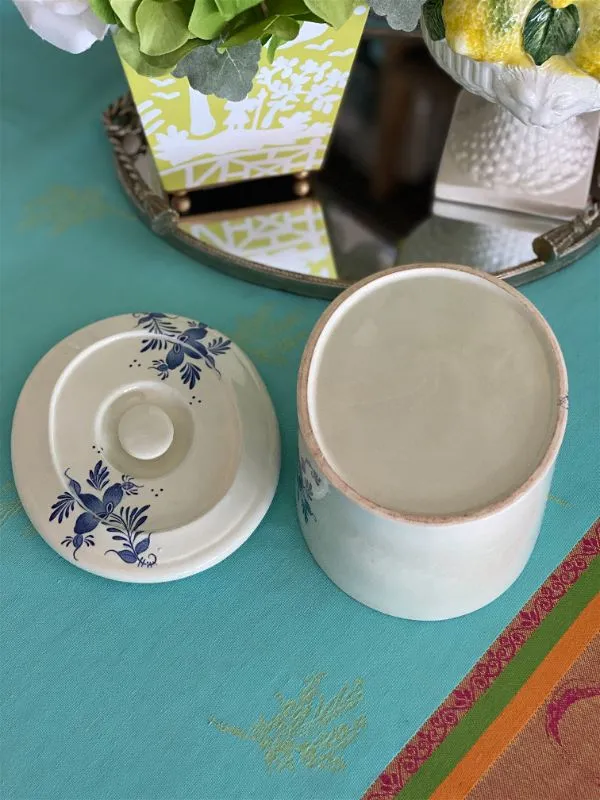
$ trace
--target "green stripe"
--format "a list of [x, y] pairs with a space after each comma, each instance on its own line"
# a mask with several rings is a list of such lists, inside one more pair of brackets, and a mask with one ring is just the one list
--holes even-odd
[[396, 800], [425, 800], [447, 776], [504, 708], [596, 594], [600, 585], [600, 558], [596, 557], [577, 582], [567, 592], [492, 684], [417, 772], [396, 796]]

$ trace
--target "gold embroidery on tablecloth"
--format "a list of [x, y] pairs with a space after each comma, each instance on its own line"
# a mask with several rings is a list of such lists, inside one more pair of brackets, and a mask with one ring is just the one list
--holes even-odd
[[25, 513], [18, 497], [14, 483], [11, 479], [0, 485], [0, 527], [3, 527], [10, 520], [20, 515], [26, 524], [22, 532], [26, 534], [31, 534], [36, 532]]
[[289, 353], [303, 345], [306, 340], [311, 327], [306, 321], [303, 314], [297, 312], [278, 317], [274, 312], [275, 307], [271, 303], [260, 306], [252, 315], [241, 317], [231, 334], [233, 340], [237, 342], [253, 359], [277, 366], [285, 364]]
[[564, 508], [568, 508], [571, 507], [571, 503], [564, 499], [551, 494], [549, 496], [549, 500], [554, 503]]
[[297, 766], [337, 773], [347, 767], [343, 753], [355, 741], [367, 724], [366, 715], [361, 715], [347, 722], [340, 720], [364, 702], [364, 681], [360, 678], [346, 684], [328, 701], [320, 692], [321, 683], [325, 677], [325, 672], [306, 678], [296, 698], [286, 698], [282, 693], [276, 693], [275, 698], [279, 706], [278, 712], [268, 719], [262, 716], [247, 730], [210, 718], [209, 723], [222, 733], [229, 734], [239, 739], [256, 743], [262, 751], [268, 772], [295, 772]]
[[113, 205], [105, 197], [102, 189], [93, 187], [81, 188], [63, 185], [56, 185], [50, 187], [42, 194], [34, 198], [26, 205], [25, 210], [20, 226], [20, 231], [29, 231], [38, 227], [51, 227], [53, 235], [58, 235], [89, 221], [102, 219], [110, 216], [130, 219], [134, 218], [132, 214]]

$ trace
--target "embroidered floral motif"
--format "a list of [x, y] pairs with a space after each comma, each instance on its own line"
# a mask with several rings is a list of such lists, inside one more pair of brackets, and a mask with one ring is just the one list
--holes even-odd
[[268, 720], [262, 716], [247, 730], [220, 722], [212, 717], [209, 722], [221, 732], [229, 734], [243, 740], [255, 742], [262, 751], [267, 769], [271, 772], [295, 771], [299, 765], [312, 769], [324, 770], [335, 773], [347, 768], [342, 754], [355, 741], [367, 724], [366, 716], [362, 715], [349, 722], [338, 721], [360, 705], [364, 698], [364, 682], [358, 678], [351, 684], [345, 684], [332, 699], [326, 700], [319, 692], [325, 672], [305, 679], [297, 698], [287, 698], [278, 692], [275, 696], [280, 710]]
[[166, 380], [171, 372], [178, 369], [183, 384], [193, 389], [200, 378], [201, 368], [197, 361], [220, 376], [216, 363], [216, 358], [226, 353], [231, 348], [231, 341], [221, 336], [217, 336], [208, 342], [204, 341], [209, 333], [206, 325], [193, 321], [187, 321], [187, 329], [181, 330], [173, 320], [178, 318], [161, 313], [150, 312], [133, 316], [138, 317], [137, 326], [146, 330], [150, 336], [142, 340], [141, 353], [168, 351], [164, 358], [154, 359], [150, 368], [156, 371], [162, 380]]
[[12, 481], [5, 481], [0, 487], [0, 526], [4, 525], [8, 521], [22, 512], [23, 510], [17, 494], [15, 486]]
[[144, 556], [150, 545], [150, 534], [144, 532], [142, 527], [147, 520], [146, 513], [150, 506], [146, 505], [139, 507], [118, 507], [125, 495], [129, 496], [136, 495], [142, 486], [135, 483], [130, 476], [122, 475], [121, 481], [111, 483], [109, 470], [100, 459], [89, 472], [86, 482], [96, 493], [82, 491], [82, 485], [65, 471], [69, 490], [58, 495], [56, 502], [52, 505], [49, 520], [61, 524], [75, 511], [76, 505], [83, 510], [75, 521], [72, 535], [67, 535], [60, 543], [68, 548], [73, 547], [73, 560], [77, 560], [77, 553], [83, 547], [95, 547], [95, 536], [92, 532], [101, 524], [111, 534], [113, 541], [118, 542], [117, 549], [108, 549], [105, 554], [114, 553], [125, 563], [148, 567], [152, 567], [157, 561], [154, 552]]
[[110, 199], [106, 197], [103, 189], [95, 187], [79, 187], [60, 185], [54, 185], [41, 195], [32, 199], [27, 205], [20, 226], [20, 231], [29, 231], [42, 226], [49, 226], [53, 235], [60, 235], [71, 229], [92, 221], [102, 220], [107, 217], [120, 217], [124, 219], [133, 219], [133, 215], [126, 210], [122, 210]]
[[558, 745], [562, 745], [560, 730], [560, 724], [563, 718], [572, 705], [576, 703], [593, 698], [600, 697], [600, 685], [583, 687], [579, 686], [569, 686], [560, 690], [548, 704], [546, 710], [546, 734], [555, 741]]
[[[276, 306], [266, 303], [250, 315], [241, 317], [238, 321], [232, 336], [254, 360], [270, 365], [281, 366], [286, 365], [290, 353], [304, 344], [310, 330], [302, 314], [298, 313], [293, 313], [281, 316], [277, 314]], [[306, 242], [307, 232], [302, 230], [298, 235], [302, 241]]]
[[306, 524], [311, 519], [316, 522], [316, 517], [313, 511], [312, 506], [316, 494], [323, 484], [323, 479], [315, 469], [311, 463], [307, 458], [301, 456], [299, 462], [299, 466], [297, 478], [297, 502], [299, 510], [303, 517]]

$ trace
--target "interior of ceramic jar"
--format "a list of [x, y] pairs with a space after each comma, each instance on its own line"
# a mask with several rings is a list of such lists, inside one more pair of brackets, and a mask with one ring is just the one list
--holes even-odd
[[428, 517], [463, 516], [480, 512], [513, 496], [543, 467], [561, 426], [566, 379], [562, 359], [554, 339], [543, 320], [518, 294], [469, 272], [439, 267], [425, 267], [392, 273], [354, 290], [326, 321], [314, 348], [307, 379], [307, 412], [316, 445], [334, 476], [365, 500], [392, 513]]

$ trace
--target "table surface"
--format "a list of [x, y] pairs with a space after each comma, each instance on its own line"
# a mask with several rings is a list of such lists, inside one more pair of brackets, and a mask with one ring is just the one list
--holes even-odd
[[[203, 267], [161, 242], [136, 219], [117, 184], [100, 120], [101, 111], [125, 90], [125, 82], [109, 41], [78, 57], [59, 52], [30, 34], [12, 7], [5, 3], [1, 12], [3, 73], [2, 100], [1, 365], [2, 369], [0, 519], [2, 618], [2, 798], [26, 800], [188, 800], [254, 799], [339, 800], [359, 798], [379, 773], [459, 681], [598, 516], [600, 459], [598, 399], [600, 395], [600, 251], [524, 291], [550, 321], [562, 345], [570, 374], [571, 417], [540, 539], [528, 566], [514, 586], [492, 605], [464, 618], [433, 624], [391, 619], [357, 604], [332, 585], [308, 555], [293, 508], [296, 444], [295, 376], [305, 339], [326, 304], [240, 282]], [[151, 308], [202, 319], [233, 337], [253, 358], [270, 391], [281, 426], [283, 457], [281, 480], [274, 503], [262, 525], [237, 553], [210, 571], [177, 583], [147, 586], [116, 584], [80, 571], [54, 553], [34, 531], [18, 504], [11, 479], [9, 440], [12, 414], [20, 388], [36, 362], [52, 345], [76, 329], [107, 316]], [[316, 712], [318, 694], [333, 702], [327, 714]]]

